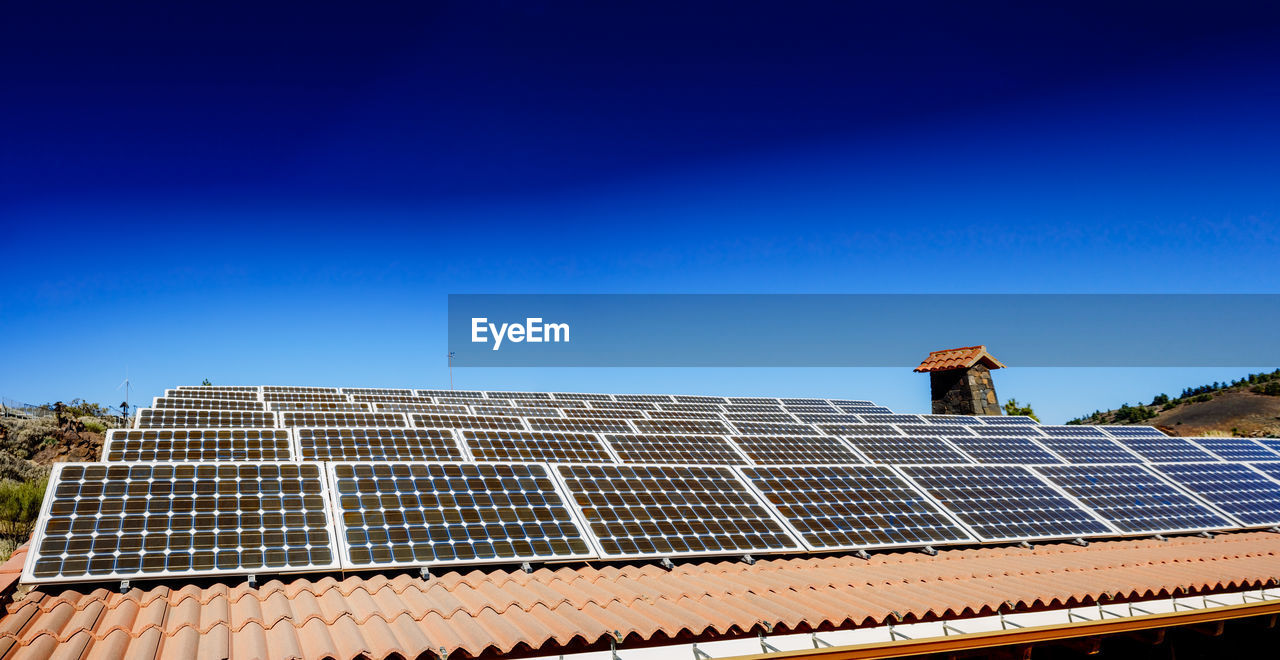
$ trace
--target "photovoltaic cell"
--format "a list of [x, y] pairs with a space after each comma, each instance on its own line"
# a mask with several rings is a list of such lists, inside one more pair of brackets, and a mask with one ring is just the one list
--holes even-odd
[[724, 397], [699, 395], [675, 395], [674, 398], [678, 403], [685, 404], [724, 404], [728, 402]]
[[674, 403], [673, 397], [666, 395], [623, 394], [618, 394], [613, 397], [617, 402], [641, 402], [664, 403]]
[[[966, 427], [974, 434], [981, 437], [1034, 437], [1039, 438], [1043, 436], [1035, 426], [1025, 425], [980, 425]], [[1099, 433], [1099, 437], [1105, 437], [1104, 434]]]
[[1035, 440], [1027, 437], [1001, 437], [997, 438], [965, 437], [947, 437], [952, 443], [979, 463], [1010, 464], [1061, 464], [1061, 460], [1037, 444]]
[[845, 413], [841, 414], [801, 413], [796, 415], [800, 422], [808, 424], [861, 424], [863, 420], [857, 415]]
[[165, 576], [337, 570], [339, 566], [330, 530], [325, 481], [318, 463], [67, 463], [54, 466], [43, 523], [32, 542], [24, 582], [110, 580]]
[[586, 402], [593, 409], [610, 410], [615, 409], [631, 411], [644, 410], [657, 410], [657, 405], [648, 402], [636, 401], [619, 402], [611, 401], [593, 401]]
[[969, 458], [957, 451], [940, 438], [920, 436], [910, 438], [899, 436], [847, 436], [843, 438], [874, 463], [889, 464], [960, 464], [972, 462]]
[[259, 401], [228, 399], [193, 399], [166, 397], [155, 397], [153, 401], [152, 407], [162, 409], [211, 409], [234, 410], [253, 410], [260, 411], [265, 409], [263, 402]]
[[269, 428], [276, 427], [276, 413], [255, 411], [217, 410], [194, 410], [152, 409], [139, 409], [135, 427], [141, 429], [178, 428]]
[[334, 394], [339, 393], [338, 389], [333, 387], [299, 386], [263, 386], [262, 391], [264, 394], [269, 393], [325, 393]]
[[555, 466], [571, 499], [597, 542], [602, 557], [611, 558], [729, 553], [747, 553], [798, 550], [802, 548], [730, 468], [719, 466], [561, 465]]
[[657, 404], [657, 409], [663, 411], [682, 412], [720, 413], [723, 409], [723, 405], [713, 404], [683, 403], [678, 403], [674, 404]]
[[815, 427], [827, 435], [850, 436], [895, 436], [900, 438], [903, 434], [895, 427], [888, 424], [820, 424]]
[[317, 402], [272, 402], [267, 404], [272, 411], [280, 412], [287, 411], [322, 411], [345, 412], [361, 412], [370, 410], [369, 403], [318, 402]]
[[451, 414], [470, 414], [470, 406], [462, 405], [399, 403], [391, 403], [379, 402], [371, 404], [351, 404], [355, 405], [372, 405], [377, 412], [422, 413]]
[[728, 404], [723, 406], [724, 413], [772, 413], [776, 414], [785, 412], [783, 408], [779, 405], [757, 404]]
[[510, 400], [523, 399], [535, 399], [548, 400], [551, 398], [549, 393], [543, 392], [507, 392], [485, 391], [486, 398], [495, 399], [506, 399]]
[[1116, 437], [1140, 437], [1163, 438], [1168, 436], [1154, 427], [1146, 426], [1104, 426], [1099, 428]]
[[526, 428], [523, 419], [518, 417], [459, 415], [428, 413], [409, 413], [413, 426], [423, 428], [485, 429], [510, 430], [522, 430]]
[[1190, 492], [1230, 515], [1246, 526], [1272, 526], [1280, 524], [1280, 485], [1244, 465], [1218, 462], [1214, 463], [1187, 463], [1154, 465], [1150, 467]]
[[920, 417], [928, 423], [935, 424], [966, 425], [964, 426], [980, 425], [981, 423], [976, 416], [960, 415], [939, 415], [927, 414]]
[[218, 390], [167, 389], [164, 397], [177, 398], [210, 399], [260, 401], [258, 391]]
[[730, 439], [755, 463], [764, 465], [771, 464], [806, 464], [863, 463], [864, 461], [839, 439], [829, 436], [734, 436]]
[[1010, 416], [988, 415], [978, 416], [981, 423], [994, 425], [1013, 424], [1022, 424], [1033, 425], [1038, 423], [1029, 417], [1023, 416]]
[[522, 417], [561, 417], [561, 413], [558, 409], [547, 408], [525, 407], [487, 406], [478, 406], [472, 406], [472, 411], [478, 415], [492, 415]]
[[634, 431], [625, 419], [558, 419], [530, 418], [526, 420], [533, 430], [549, 431], [594, 433], [613, 432], [627, 433]]
[[391, 388], [344, 388], [339, 389], [342, 394], [355, 395], [397, 396], [414, 396], [414, 391], [409, 389]]
[[1100, 429], [1096, 427], [1081, 425], [1041, 425], [1043, 426], [1034, 427], [1044, 435], [1056, 438], [1105, 438], [1109, 436]]
[[355, 402], [370, 402], [393, 403], [418, 404], [430, 405], [438, 402], [432, 397], [428, 397], [409, 395], [379, 395], [355, 394], [350, 396], [351, 400]]
[[461, 433], [472, 456], [478, 461], [610, 463], [616, 462], [599, 438], [594, 434], [546, 432], [510, 431], [476, 431], [468, 430]]
[[604, 401], [612, 401], [612, 395], [608, 394], [590, 393], [562, 393], [552, 393], [553, 398], [559, 400], [568, 400], [585, 401], [589, 400]]
[[939, 465], [935, 466], [908, 466], [897, 468], [966, 525], [981, 539], [988, 541], [1002, 541], [1044, 538], [1067, 538], [1111, 533], [1110, 528], [1056, 490], [1040, 477], [1022, 466], [968, 465]]
[[971, 541], [972, 537], [955, 523], [925, 496], [887, 467], [867, 465], [847, 466], [780, 466], [739, 468], [748, 482], [770, 503], [798, 537], [812, 550], [856, 549], [892, 546], [923, 545]]
[[733, 425], [739, 434], [746, 435], [819, 435], [819, 431], [809, 425], [794, 423], [790, 424], [757, 422], [734, 422]]
[[281, 413], [282, 425], [286, 427], [408, 427], [404, 414], [398, 413], [346, 411], [289, 411]]
[[766, 397], [728, 397], [728, 403], [738, 405], [762, 405], [781, 406], [780, 400], [776, 398]]
[[160, 429], [156, 430], [108, 430], [102, 455], [106, 462], [176, 462], [199, 461], [287, 461], [293, 459], [288, 430], [280, 429]]
[[1119, 531], [1127, 533], [1147, 533], [1193, 531], [1231, 527], [1232, 523], [1149, 472], [1140, 465], [1064, 465], [1036, 467], [1037, 471], [1115, 526]]
[[[653, 411], [645, 411], [648, 418], [666, 420], [674, 419], [695, 420], [723, 420], [722, 415], [718, 413], [704, 412]], [[593, 411], [596, 412], [608, 412], [606, 411]]]
[[484, 398], [483, 392], [471, 390], [421, 390], [416, 390], [417, 395], [423, 397], [441, 397], [463, 399], [471, 399]]
[[724, 418], [730, 421], [761, 422], [795, 423], [797, 421], [796, 417], [786, 413], [725, 413]]
[[954, 437], [973, 437], [973, 434], [969, 431], [967, 427], [956, 425], [928, 424], [895, 424], [905, 435], [939, 436]]
[[303, 392], [264, 392], [262, 396], [264, 401], [299, 401], [322, 402], [348, 402], [352, 399], [345, 394], [331, 393]]
[[866, 423], [904, 425], [917, 425], [924, 424], [923, 418], [919, 415], [909, 414], [859, 414]]
[[1144, 459], [1153, 463], [1174, 462], [1208, 462], [1217, 461], [1215, 457], [1183, 439], [1162, 435], [1158, 437], [1135, 436], [1131, 437], [1119, 437], [1114, 440], [1121, 444]]
[[1244, 438], [1192, 438], [1192, 442], [1207, 450], [1223, 460], [1237, 462], [1266, 461], [1280, 460], [1280, 455], [1255, 441]]
[[[601, 410], [572, 409], [562, 411], [564, 416], [571, 418], [593, 418], [616, 419], [643, 419], [646, 415], [646, 411], [633, 410]], [[691, 413], [679, 413], [682, 415]]]
[[452, 431], [441, 429], [398, 428], [297, 428], [296, 433], [302, 459], [326, 461], [406, 461], [411, 460], [460, 461], [464, 458]]
[[643, 419], [632, 422], [639, 433], [668, 434], [726, 434], [731, 431], [723, 422], [709, 420], [648, 420]]
[[339, 515], [339, 536], [346, 563], [355, 568], [396, 566], [585, 558], [594, 554], [542, 464], [452, 463], [406, 463], [332, 463], [330, 467]]
[[200, 385], [198, 386], [180, 386], [175, 389], [198, 392], [224, 391], [245, 392], [251, 392], [255, 393], [259, 391], [259, 386], [224, 386]]
[[1100, 463], [1123, 464], [1134, 464], [1142, 462], [1140, 458], [1127, 451], [1113, 440], [1105, 437], [1038, 437], [1034, 439], [1060, 456], [1069, 463], [1078, 464]]
[[685, 465], [692, 464], [718, 464], [739, 465], [748, 463], [724, 437], [705, 435], [663, 435], [610, 434], [604, 436], [623, 463], [652, 463]]

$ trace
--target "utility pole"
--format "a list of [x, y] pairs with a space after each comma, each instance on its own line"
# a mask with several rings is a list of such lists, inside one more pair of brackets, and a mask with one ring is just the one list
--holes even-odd
[[454, 389], [452, 371], [452, 361], [456, 355], [455, 352], [449, 352], [448, 355], [449, 375], [450, 381], [450, 388], [451, 392]]

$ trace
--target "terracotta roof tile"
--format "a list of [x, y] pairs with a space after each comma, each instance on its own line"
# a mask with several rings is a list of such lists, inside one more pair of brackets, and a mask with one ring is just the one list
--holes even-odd
[[988, 353], [985, 346], [974, 346], [934, 351], [913, 371], [918, 372], [932, 372], [968, 368], [982, 361], [989, 369], [999, 369], [1005, 366]]
[[88, 591], [53, 587], [37, 589], [5, 607], [0, 624], [0, 658], [89, 657], [126, 658], [289, 658], [416, 657], [426, 652], [479, 654], [525, 646], [550, 652], [578, 640], [595, 644], [617, 631], [632, 640], [747, 631], [762, 623], [788, 628], [879, 624], [887, 620], [991, 613], [1007, 602], [1021, 608], [1090, 603], [1106, 595], [1127, 599], [1215, 589], [1233, 589], [1273, 582], [1280, 576], [1280, 535], [1259, 532], [1153, 540], [1111, 540], [1080, 547], [1069, 544], [1044, 544], [1031, 549], [992, 547], [945, 550], [933, 558], [917, 552], [877, 553], [868, 560], [837, 554], [798, 558], [759, 559], [754, 565], [714, 559], [685, 563], [668, 572], [652, 564], [618, 566], [541, 568], [528, 574], [497, 569], [446, 573], [428, 581], [409, 574], [274, 580], [255, 588], [246, 583], [133, 589], [121, 595], [101, 588]]

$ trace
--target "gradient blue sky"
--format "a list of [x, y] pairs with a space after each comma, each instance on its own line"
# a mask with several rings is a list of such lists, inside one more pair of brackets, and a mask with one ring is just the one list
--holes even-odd
[[[1109, 4], [875, 7], [852, 3], [538, 4], [511, 2], [366, 7], [340, 3], [234, 6], [6, 5], [0, 27], [0, 242], [0, 340], [5, 348], [0, 395], [34, 403], [77, 397], [114, 404], [127, 367], [139, 399], [207, 377], [215, 382], [447, 387], [444, 328], [447, 293], [678, 292], [1277, 292], [1280, 202], [1280, 11], [1259, 3], [1117, 8]], [[900, 369], [459, 369], [457, 387], [870, 397], [902, 411], [927, 408], [927, 378]], [[1030, 401], [1048, 422], [1243, 373], [1248, 369], [1017, 369], [1015, 364], [996, 379], [1000, 395]], [[1231, 329], [1204, 341], [1230, 341]]]

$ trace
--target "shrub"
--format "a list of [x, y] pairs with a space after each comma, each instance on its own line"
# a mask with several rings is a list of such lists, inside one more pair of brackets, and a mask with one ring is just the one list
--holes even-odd
[[79, 417], [78, 421], [84, 426], [86, 430], [96, 433], [103, 433], [107, 430], [107, 426], [102, 421], [96, 417], [86, 415]]
[[7, 536], [25, 539], [31, 535], [42, 502], [47, 484], [47, 479], [43, 478], [38, 480], [21, 482], [10, 480], [0, 481], [0, 534]]
[[1014, 399], [1008, 399], [1003, 407], [1006, 414], [1012, 416], [1027, 416], [1038, 422], [1040, 421], [1029, 404], [1024, 406], [1020, 404]]
[[1251, 391], [1258, 394], [1273, 396], [1280, 396], [1280, 381], [1276, 380], [1272, 380], [1263, 384], [1252, 387]]
[[1189, 399], [1190, 402], [1206, 402], [1211, 400], [1215, 397], [1210, 393], [1203, 393], [1194, 396]]
[[60, 434], [56, 421], [50, 417], [31, 419], [5, 419], [1, 422], [4, 426], [6, 433], [0, 435], [6, 437], [5, 445], [1, 449], [6, 450], [19, 458], [28, 458], [38, 451], [40, 447], [50, 440], [56, 442]]

